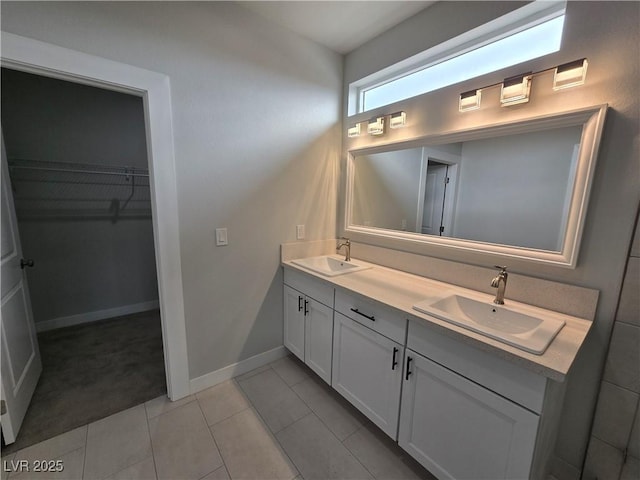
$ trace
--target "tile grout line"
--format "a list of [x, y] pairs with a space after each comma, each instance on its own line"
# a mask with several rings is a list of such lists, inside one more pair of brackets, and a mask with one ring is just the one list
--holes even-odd
[[[203, 411], [199, 400], [196, 395], [196, 400], [200, 411], [204, 420], [207, 430], [212, 440], [220, 458], [222, 462], [222, 465], [225, 469], [228, 475], [229, 472], [220, 448], [216, 440], [210, 425], [208, 424], [206, 416]], [[203, 478], [212, 473], [218, 470], [221, 467], [218, 467], [199, 478]], [[230, 479], [232, 477], [229, 475]], [[247, 409], [241, 410], [243, 411]]]
[[82, 473], [82, 479], [84, 480], [86, 471], [86, 464], [87, 458], [88, 442], [89, 424], [87, 424], [86, 427], [84, 450], [83, 462]]
[[[158, 472], [156, 464], [155, 454], [153, 444], [151, 432], [150, 428], [148, 412], [146, 402], [142, 405], [144, 405], [145, 414], [145, 418], [147, 426], [147, 431], [149, 435], [149, 440], [150, 444], [152, 461], [156, 480], [158, 480]], [[158, 415], [152, 418], [156, 418]]]
[[[303, 478], [301, 473], [296, 465], [286, 451], [277, 438], [275, 433], [271, 431], [270, 427], [267, 424], [263, 417], [250, 400], [249, 399], [250, 406], [243, 410], [235, 413], [224, 420], [222, 420], [213, 425], [209, 426], [210, 431], [213, 426], [247, 411], [250, 410], [255, 413], [261, 422], [265, 427], [267, 432], [277, 443], [281, 450], [295, 468], [298, 473], [298, 475], [294, 476], [291, 480], [295, 479], [299, 476]], [[311, 410], [308, 414], [292, 423], [292, 425], [306, 416], [314, 414]], [[228, 474], [229, 472], [225, 462], [225, 467]], [[213, 437], [215, 442], [215, 435], [211, 432]], [[288, 426], [280, 430], [281, 431], [288, 427]], [[223, 464], [224, 460], [221, 453], [221, 458], [223, 458]], [[233, 479], [229, 473], [230, 478]]]
[[[266, 428], [267, 431], [270, 435], [277, 443], [281, 450], [295, 468], [298, 474], [289, 480], [294, 480], [298, 476], [304, 478], [297, 464], [293, 460], [279, 440], [276, 435], [271, 429], [268, 425], [265, 420], [251, 400], [244, 390], [240, 384], [240, 382], [236, 382], [240, 387], [243, 393], [247, 398], [251, 406], [251, 409], [254, 411]], [[308, 414], [293, 422], [289, 425], [279, 430], [278, 433], [284, 430], [290, 426], [305, 418], [310, 415], [316, 415], [309, 407], [309, 412]], [[275, 372], [275, 369], [271, 368], [274, 372]], [[297, 395], [294, 390], [293, 393]], [[306, 405], [304, 401], [302, 402]]]
[[[306, 405], [310, 412], [310, 413], [293, 422], [289, 425], [272, 434], [286, 455], [290, 458], [284, 447], [280, 442], [276, 435], [276, 434], [285, 430], [311, 415], [315, 416], [319, 421], [330, 433], [347, 451], [354, 459], [357, 462], [375, 479], [375, 477], [360, 461], [343, 442], [312, 408], [292, 387], [287, 385], [288, 388]], [[314, 381], [311, 377], [307, 376], [304, 380], [297, 383], [300, 384], [306, 381]], [[353, 433], [347, 436], [347, 438], [359, 431], [364, 426], [360, 425]], [[299, 469], [296, 464], [296, 468], [301, 475]], [[291, 460], [295, 466], [295, 462], [291, 459]]]

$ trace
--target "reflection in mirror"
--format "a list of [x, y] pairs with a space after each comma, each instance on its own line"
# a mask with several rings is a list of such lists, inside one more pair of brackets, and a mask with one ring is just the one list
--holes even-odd
[[493, 126], [408, 141], [400, 145], [387, 145], [352, 151], [349, 160], [346, 212], [346, 231], [502, 254], [574, 267], [606, 106], [602, 106], [511, 124]]
[[352, 224], [357, 225], [451, 237], [476, 241], [554, 251], [561, 250], [576, 169], [582, 125], [428, 147], [421, 147], [353, 156], [354, 175]]

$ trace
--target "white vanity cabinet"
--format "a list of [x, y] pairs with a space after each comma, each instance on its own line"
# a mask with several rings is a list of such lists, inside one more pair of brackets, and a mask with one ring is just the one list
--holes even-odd
[[332, 350], [333, 340], [333, 303], [334, 289], [330, 286], [303, 274], [285, 269], [284, 280], [284, 345], [299, 358], [303, 361], [327, 383], [331, 384]]
[[400, 315], [394, 314], [337, 290], [335, 308], [332, 386], [382, 430], [395, 440], [397, 435], [402, 377], [402, 367], [406, 321]]
[[[399, 445], [440, 479], [520, 479], [537, 478], [532, 474], [546, 386], [544, 378], [450, 338], [426, 329], [410, 320], [408, 332], [399, 434]], [[538, 454], [542, 457], [544, 448], [538, 448]]]
[[337, 287], [294, 269], [284, 268], [284, 342], [286, 347], [303, 361], [406, 451], [439, 479], [538, 479], [547, 477], [549, 462], [555, 443], [564, 395], [564, 384], [523, 366], [508, 353], [483, 348], [467, 337], [437, 326], [437, 318], [433, 322], [358, 293], [356, 281], [353, 289]]

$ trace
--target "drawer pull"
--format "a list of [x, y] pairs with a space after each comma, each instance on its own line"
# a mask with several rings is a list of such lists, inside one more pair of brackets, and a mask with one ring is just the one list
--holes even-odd
[[308, 307], [309, 301], [305, 299], [304, 304], [304, 315], [306, 316], [309, 312]]
[[361, 312], [356, 308], [350, 308], [351, 311], [364, 317], [372, 321], [375, 321], [375, 317], [372, 315], [370, 316], [365, 314]]
[[398, 364], [396, 357], [398, 352], [398, 348], [394, 346], [393, 351], [392, 366], [392, 370], [395, 370], [395, 368]]
[[405, 380], [409, 381], [409, 377], [412, 373], [410, 370], [410, 365], [413, 359], [411, 357], [407, 357], [407, 364], [406, 371]]
[[303, 307], [302, 306], [302, 302], [303, 298], [302, 296], [298, 296], [298, 312], [300, 312], [301, 311]]

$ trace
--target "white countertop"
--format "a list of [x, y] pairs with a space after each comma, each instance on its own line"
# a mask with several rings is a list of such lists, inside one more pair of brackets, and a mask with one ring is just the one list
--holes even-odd
[[[345, 291], [391, 307], [403, 313], [411, 320], [421, 322], [440, 333], [487, 352], [492, 353], [534, 372], [556, 381], [564, 381], [569, 370], [592, 325], [590, 321], [513, 301], [508, 299], [508, 288], [505, 300], [506, 304], [525, 308], [540, 316], [550, 316], [566, 321], [565, 325], [542, 355], [535, 355], [466, 329], [414, 310], [413, 305], [432, 297], [439, 297], [447, 292], [476, 297], [492, 302], [493, 296], [453, 285], [373, 264], [373, 268], [356, 272], [330, 277], [322, 275], [287, 261], [282, 261], [283, 266], [312, 276]], [[358, 263], [369, 263], [353, 259]]]

